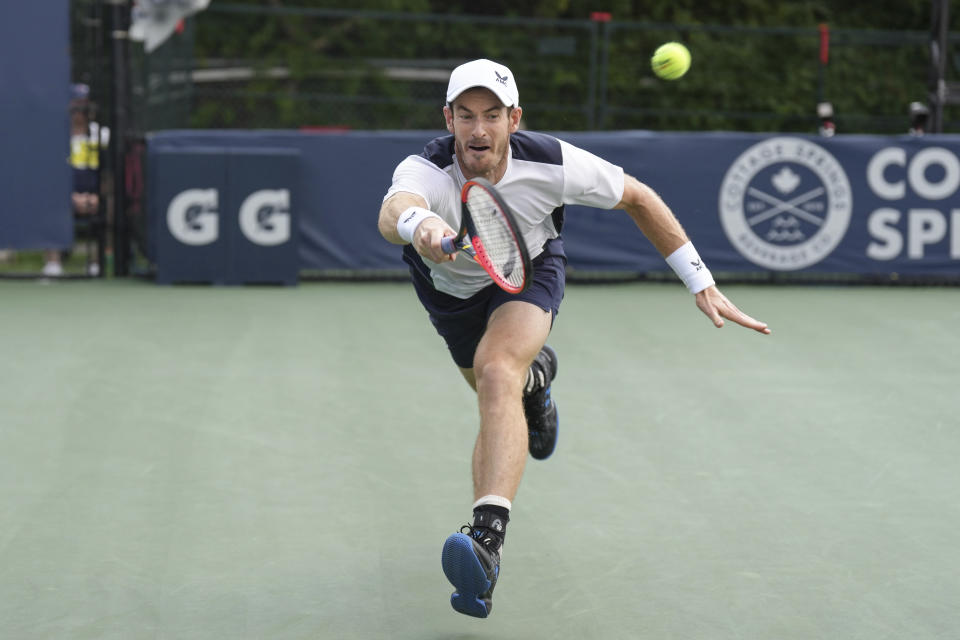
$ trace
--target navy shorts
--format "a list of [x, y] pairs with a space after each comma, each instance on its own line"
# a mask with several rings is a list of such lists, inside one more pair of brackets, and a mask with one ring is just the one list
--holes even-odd
[[462, 368], [472, 368], [475, 351], [485, 331], [489, 317], [495, 309], [507, 302], [519, 300], [528, 302], [552, 313], [552, 320], [556, 317], [564, 294], [566, 260], [561, 239], [547, 241], [544, 251], [533, 260], [533, 279], [526, 291], [519, 294], [509, 294], [493, 283], [467, 299], [462, 299], [437, 291], [423, 274], [411, 264], [414, 287], [436, 330], [445, 341], [455, 363]]

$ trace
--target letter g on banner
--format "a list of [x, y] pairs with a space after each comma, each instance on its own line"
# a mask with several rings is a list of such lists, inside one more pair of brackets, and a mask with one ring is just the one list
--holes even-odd
[[287, 242], [290, 238], [290, 192], [286, 188], [277, 190], [259, 190], [249, 195], [241, 205], [239, 213], [239, 223], [242, 233], [253, 243], [264, 246], [275, 246]]
[[216, 189], [189, 189], [176, 195], [171, 201], [167, 210], [167, 223], [170, 233], [179, 241], [187, 245], [200, 246], [212, 243], [218, 239], [218, 193]]
[[290, 239], [290, 191], [286, 189], [264, 189], [251, 193], [240, 207], [240, 229], [250, 242], [268, 247], [272, 247], [285, 242]]

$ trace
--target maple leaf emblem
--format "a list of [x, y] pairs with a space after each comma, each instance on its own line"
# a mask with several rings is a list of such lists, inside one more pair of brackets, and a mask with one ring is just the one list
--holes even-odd
[[788, 167], [784, 166], [775, 174], [771, 180], [772, 184], [780, 193], [785, 194], [789, 193], [796, 189], [800, 182], [800, 177]]

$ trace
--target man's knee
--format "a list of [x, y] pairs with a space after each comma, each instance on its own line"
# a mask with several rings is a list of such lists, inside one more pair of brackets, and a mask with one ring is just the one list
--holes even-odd
[[490, 392], [500, 394], [508, 392], [515, 388], [518, 393], [522, 385], [522, 366], [505, 356], [501, 356], [483, 360], [479, 362], [475, 362], [474, 371], [477, 393]]

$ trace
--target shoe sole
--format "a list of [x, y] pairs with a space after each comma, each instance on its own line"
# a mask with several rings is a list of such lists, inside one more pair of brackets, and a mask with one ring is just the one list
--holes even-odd
[[451, 595], [451, 605], [457, 612], [476, 617], [485, 618], [490, 614], [486, 603], [478, 597], [490, 589], [491, 582], [487, 577], [483, 566], [476, 554], [470, 537], [462, 533], [454, 533], [446, 540], [442, 553], [442, 568], [448, 580], [458, 590]]

